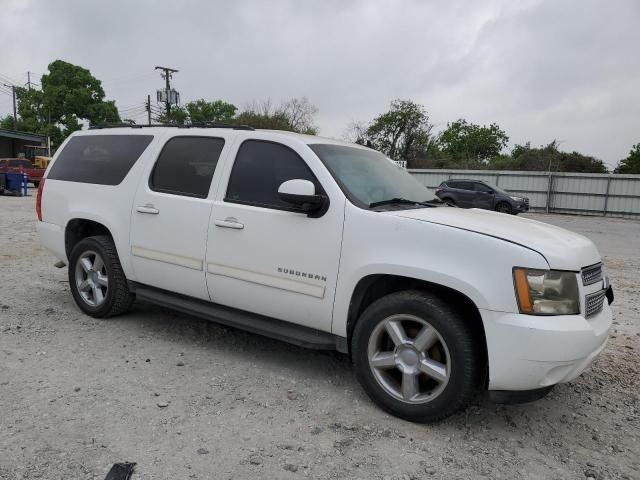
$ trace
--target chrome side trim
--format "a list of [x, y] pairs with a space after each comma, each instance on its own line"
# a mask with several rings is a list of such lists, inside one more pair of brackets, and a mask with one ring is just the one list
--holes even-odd
[[271, 275], [214, 263], [207, 263], [207, 273], [235, 279], [279, 289], [293, 292], [318, 298], [323, 298], [325, 293], [325, 287], [321, 286]]
[[131, 251], [132, 255], [142, 258], [148, 259], [196, 270], [203, 271], [203, 260], [191, 257], [183, 256], [138, 246], [132, 246]]

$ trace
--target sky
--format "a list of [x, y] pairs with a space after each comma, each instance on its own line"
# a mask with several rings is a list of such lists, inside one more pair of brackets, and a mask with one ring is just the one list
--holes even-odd
[[[315, 120], [321, 135], [341, 138], [352, 121], [368, 122], [387, 109], [394, 98], [409, 99], [424, 105], [437, 132], [459, 117], [478, 124], [496, 123], [510, 136], [510, 145], [530, 141], [534, 147], [558, 139], [561, 149], [592, 155], [614, 166], [640, 138], [640, 0], [511, 1], [343, 0], [227, 0], [184, 0], [177, 2], [141, 0], [0, 0], [0, 83], [26, 84], [28, 70], [37, 84], [51, 61], [60, 59], [83, 66], [102, 81], [108, 99], [113, 99], [124, 115], [144, 121], [143, 101], [163, 85], [156, 64], [179, 69], [172, 80], [184, 103], [196, 99], [223, 99], [240, 107], [270, 98], [275, 106], [290, 98], [305, 96], [319, 109]], [[11, 96], [0, 86], [0, 116], [11, 112]]]

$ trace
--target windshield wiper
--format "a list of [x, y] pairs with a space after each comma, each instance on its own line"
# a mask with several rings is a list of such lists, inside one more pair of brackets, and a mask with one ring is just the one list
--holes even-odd
[[395, 198], [389, 199], [376, 202], [369, 203], [369, 208], [373, 208], [378, 206], [394, 204], [409, 204], [426, 206], [431, 207], [435, 207], [435, 205], [427, 202], [423, 202], [411, 200], [404, 198], [397, 197]]

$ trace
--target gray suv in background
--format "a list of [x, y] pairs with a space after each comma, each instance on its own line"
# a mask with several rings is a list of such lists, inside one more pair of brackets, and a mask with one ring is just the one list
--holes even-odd
[[461, 179], [443, 181], [436, 190], [435, 195], [446, 203], [464, 208], [479, 208], [497, 211], [510, 214], [517, 214], [521, 212], [525, 212], [529, 210], [529, 198], [511, 195], [495, 186], [482, 181]]

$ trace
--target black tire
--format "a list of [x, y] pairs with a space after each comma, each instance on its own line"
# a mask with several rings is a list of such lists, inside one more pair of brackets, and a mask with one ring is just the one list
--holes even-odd
[[512, 214], [513, 212], [512, 208], [510, 204], [506, 202], [501, 202], [496, 205], [495, 210], [496, 211], [507, 214]]
[[442, 201], [446, 204], [453, 206], [457, 206], [456, 202], [451, 198], [447, 197], [442, 199]]
[[[372, 303], [360, 317], [355, 327], [352, 338], [352, 356], [358, 380], [372, 400], [388, 413], [410, 421], [423, 423], [439, 421], [466, 407], [480, 390], [484, 376], [485, 368], [481, 344], [472, 327], [454, 307], [429, 293], [420, 291], [403, 291], [388, 295]], [[443, 390], [434, 398], [423, 403], [408, 403], [397, 398], [388, 392], [376, 378], [369, 363], [369, 341], [379, 324], [398, 313], [418, 317], [426, 321], [435, 329], [445, 342], [449, 353], [450, 373]]]
[[[96, 318], [109, 318], [123, 313], [128, 310], [136, 296], [129, 291], [126, 277], [121, 267], [114, 242], [110, 236], [91, 236], [83, 239], [76, 244], [71, 253], [68, 271], [70, 288], [75, 301], [79, 308], [85, 313]], [[76, 269], [81, 256], [87, 252], [97, 252], [103, 260], [108, 280], [108, 287], [102, 303], [96, 306], [91, 306], [82, 298], [76, 279]]]

